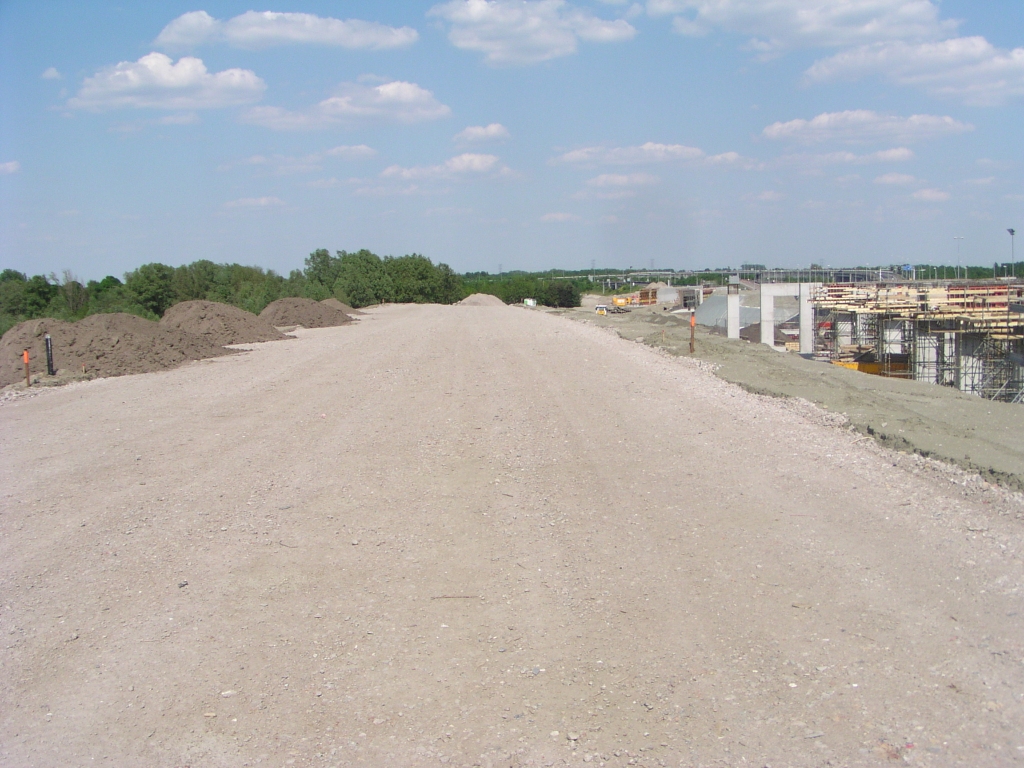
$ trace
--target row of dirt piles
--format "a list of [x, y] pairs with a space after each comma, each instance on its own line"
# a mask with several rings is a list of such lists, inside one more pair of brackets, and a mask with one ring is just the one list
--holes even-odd
[[351, 318], [339, 307], [309, 299], [287, 298], [272, 303], [258, 316], [227, 304], [200, 300], [183, 302], [171, 307], [158, 323], [124, 313], [93, 315], [74, 323], [48, 318], [26, 321], [8, 330], [0, 340], [0, 387], [13, 384], [24, 379], [23, 350], [29, 348], [31, 373], [38, 374], [46, 370], [45, 335], [51, 334], [55, 367], [60, 376], [116, 376], [170, 369], [185, 362], [231, 353], [223, 345], [263, 342], [288, 338], [274, 326], [330, 327], [352, 322]]
[[160, 321], [160, 325], [181, 330], [202, 338], [217, 346], [272, 341], [288, 338], [264, 319], [237, 307], [221, 303], [201, 300], [194, 300], [179, 303], [169, 308]]
[[274, 327], [301, 326], [308, 328], [319, 328], [339, 326], [353, 321], [344, 311], [325, 303], [303, 298], [283, 298], [271, 303], [258, 316]]
[[83, 374], [94, 376], [116, 376], [169, 369], [187, 362], [231, 353], [220, 345], [177, 328], [167, 326], [129, 314], [115, 313], [93, 315], [74, 323], [46, 318], [26, 321], [8, 330], [0, 340], [0, 386], [5, 386], [24, 380], [23, 349], [29, 348], [32, 373], [44, 372], [46, 368], [45, 334], [51, 334], [55, 367], [58, 373]]
[[355, 316], [364, 315], [365, 313], [353, 308], [333, 297], [320, 301], [321, 304], [338, 309], [350, 316]]
[[505, 306], [505, 303], [498, 297], [490, 294], [476, 293], [466, 297], [457, 304], [464, 306]]

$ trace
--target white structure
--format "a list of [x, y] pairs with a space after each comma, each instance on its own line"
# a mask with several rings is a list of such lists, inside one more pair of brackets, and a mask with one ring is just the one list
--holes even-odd
[[[761, 342], [774, 348], [775, 331], [774, 298], [778, 296], [798, 297], [799, 313], [799, 334], [800, 354], [812, 354], [814, 350], [814, 337], [813, 308], [810, 301], [813, 291], [821, 287], [821, 283], [761, 283], [760, 288], [760, 324]], [[740, 339], [739, 306], [738, 284], [730, 284], [727, 300], [727, 338]]]

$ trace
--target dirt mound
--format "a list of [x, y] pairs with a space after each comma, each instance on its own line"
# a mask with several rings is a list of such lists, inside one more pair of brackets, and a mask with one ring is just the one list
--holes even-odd
[[465, 306], [505, 306], [505, 304], [500, 298], [489, 294], [477, 293], [469, 296], [458, 302], [458, 305]]
[[240, 344], [278, 340], [287, 338], [264, 319], [237, 307], [217, 302], [195, 300], [180, 303], [169, 308], [159, 323], [163, 326], [179, 329], [202, 338], [215, 345]]
[[333, 297], [320, 301], [321, 304], [338, 309], [350, 316], [356, 316], [366, 314], [353, 308]]
[[24, 380], [22, 352], [25, 347], [30, 350], [31, 369], [34, 374], [46, 371], [44, 335], [48, 332], [52, 338], [55, 369], [79, 373], [84, 363], [86, 374], [101, 376], [116, 376], [169, 369], [188, 361], [228, 354], [229, 350], [195, 335], [129, 314], [114, 313], [92, 315], [74, 324], [48, 318], [26, 321], [10, 329], [0, 340], [0, 387]]
[[271, 303], [260, 313], [260, 317], [276, 327], [301, 325], [306, 328], [318, 328], [338, 326], [352, 321], [350, 317], [340, 310], [333, 307], [311, 299], [299, 298], [284, 298]]

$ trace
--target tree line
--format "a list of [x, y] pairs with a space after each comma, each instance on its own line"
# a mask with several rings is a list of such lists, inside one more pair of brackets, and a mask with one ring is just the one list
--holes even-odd
[[0, 334], [23, 320], [47, 317], [72, 321], [97, 313], [125, 312], [157, 321], [175, 303], [199, 299], [231, 304], [258, 315], [272, 301], [286, 297], [302, 297], [319, 300], [333, 297], [355, 308], [384, 303], [429, 303], [452, 304], [475, 292], [493, 294], [507, 303], [518, 303], [527, 297], [551, 307], [579, 307], [581, 292], [589, 286], [587, 278], [548, 280], [543, 273], [530, 274], [519, 272], [498, 276], [476, 273], [461, 276], [444, 263], [436, 264], [420, 254], [381, 257], [365, 249], [353, 252], [318, 249], [305, 258], [304, 269], [293, 270], [286, 276], [255, 266], [201, 260], [175, 267], [157, 262], [144, 264], [122, 276], [84, 282], [71, 273], [29, 276], [13, 269], [0, 271]]

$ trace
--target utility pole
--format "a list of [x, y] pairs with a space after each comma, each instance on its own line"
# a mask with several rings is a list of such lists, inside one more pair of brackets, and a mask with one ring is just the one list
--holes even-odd
[[1011, 235], [1011, 263], [1013, 271], [1013, 277], [1016, 277], [1015, 256], [1014, 250], [1015, 230], [1014, 228], [1010, 228], [1006, 230]]
[[960, 279], [960, 242], [965, 238], [957, 236], [954, 236], [957, 246], [957, 258], [956, 279]]

